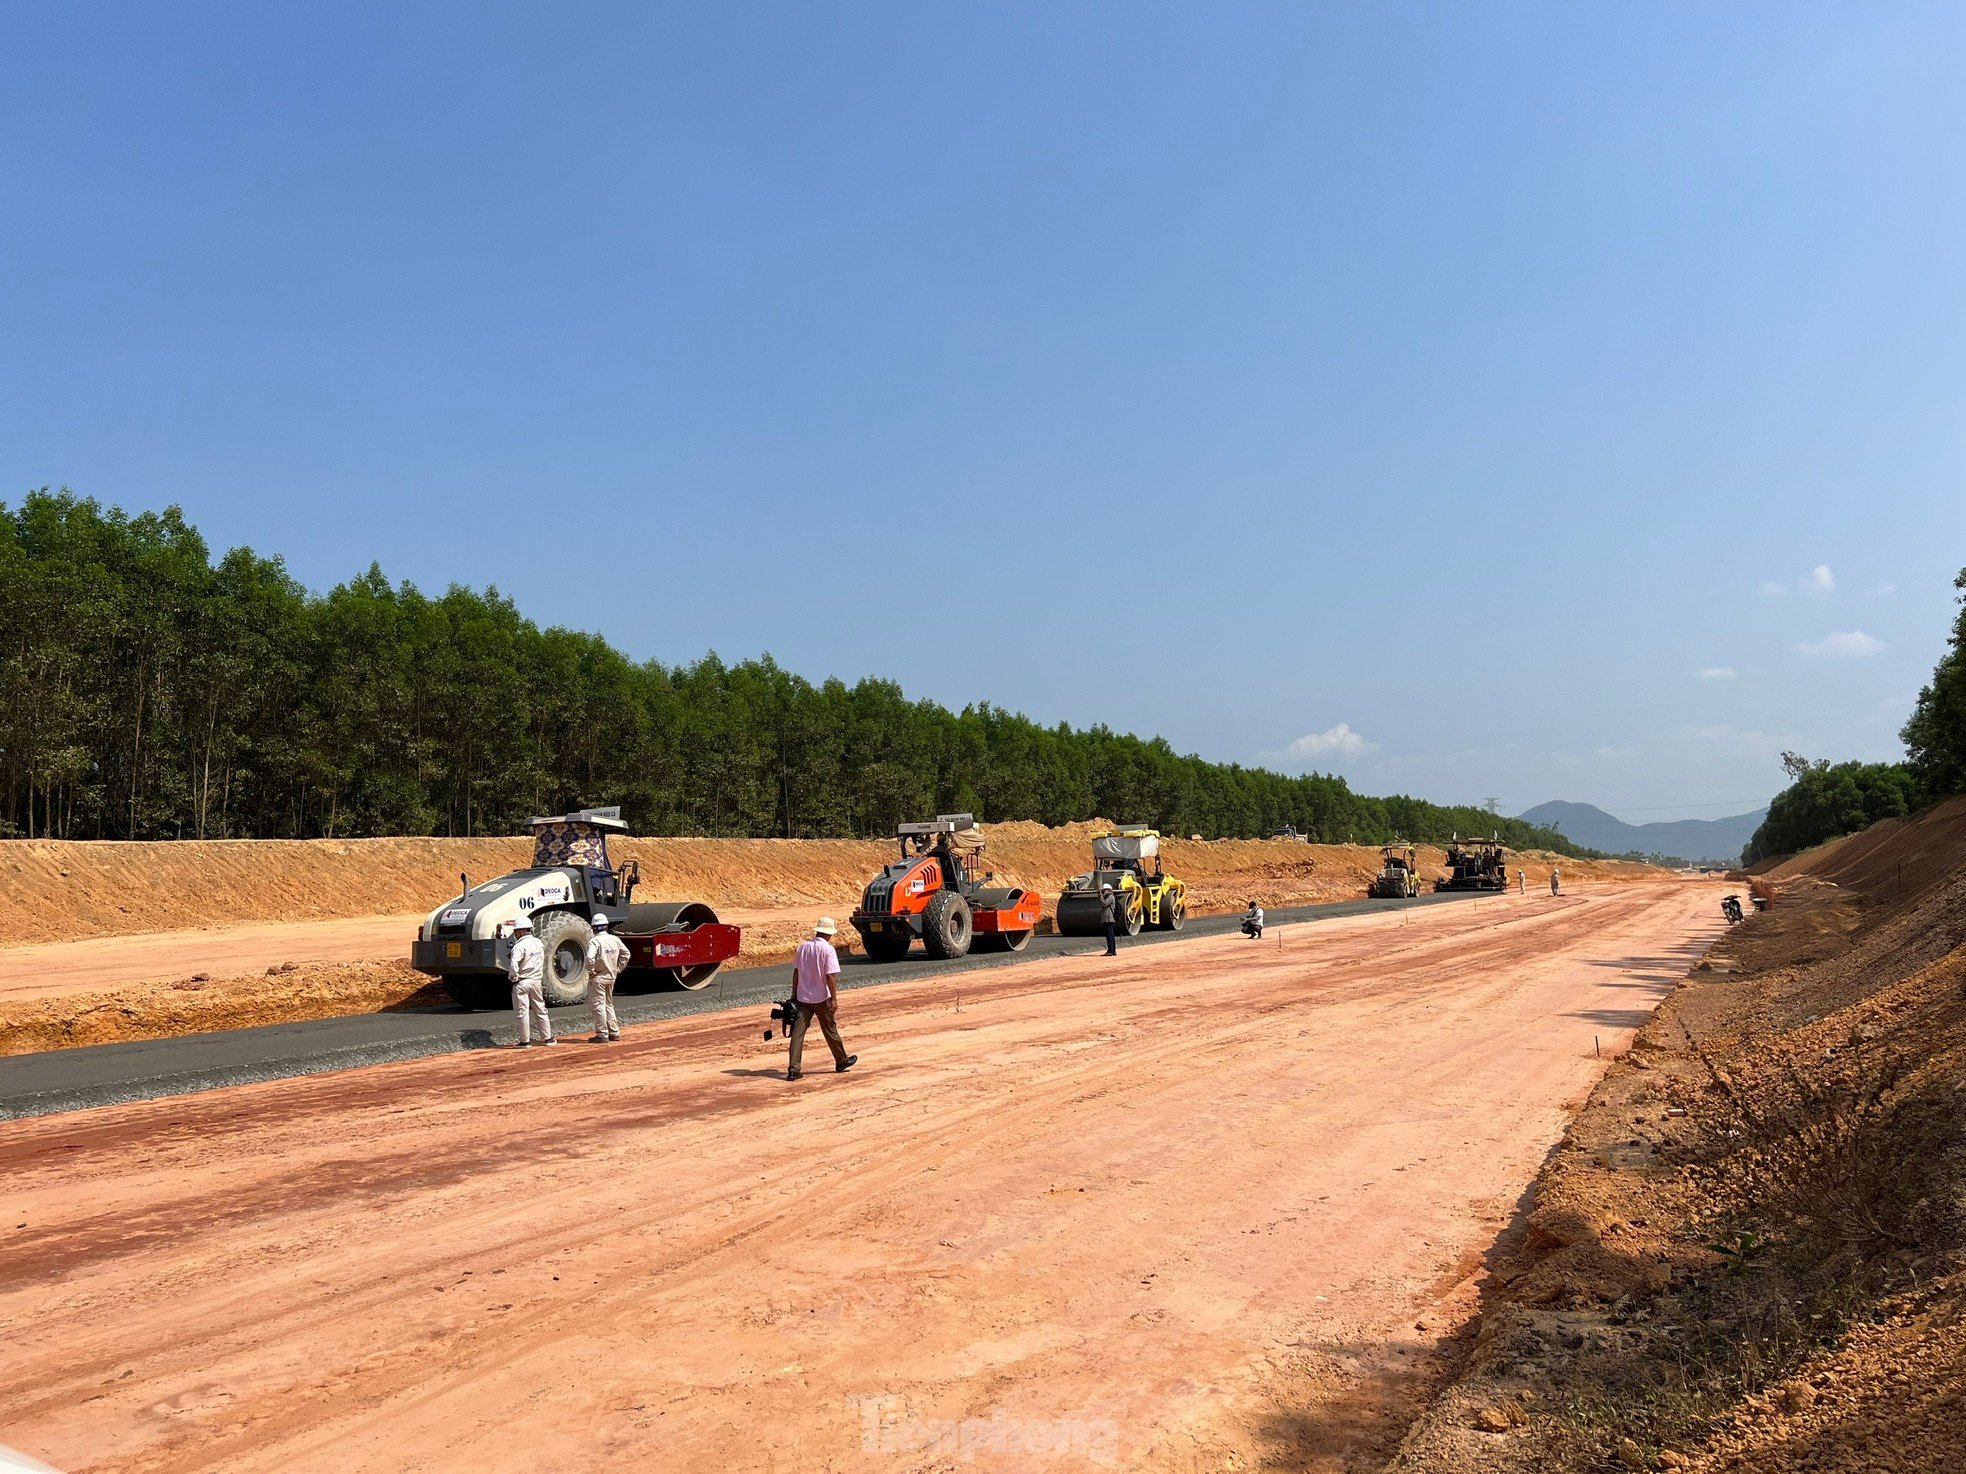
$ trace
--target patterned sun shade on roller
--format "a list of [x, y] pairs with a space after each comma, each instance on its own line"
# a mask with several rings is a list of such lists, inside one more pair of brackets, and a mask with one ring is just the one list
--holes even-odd
[[1137, 860], [1156, 856], [1158, 852], [1158, 836], [1151, 834], [1128, 835], [1112, 834], [1094, 838], [1092, 845], [1095, 858], [1100, 861]]
[[561, 821], [537, 826], [534, 831], [535, 849], [533, 864], [535, 868], [565, 866], [611, 869], [607, 855], [606, 832], [591, 825], [575, 821]]

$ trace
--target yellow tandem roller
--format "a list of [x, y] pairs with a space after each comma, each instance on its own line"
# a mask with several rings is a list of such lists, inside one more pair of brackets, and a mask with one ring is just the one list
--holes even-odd
[[1102, 885], [1112, 885], [1123, 907], [1118, 930], [1130, 936], [1148, 927], [1178, 932], [1185, 919], [1185, 882], [1166, 874], [1161, 867], [1158, 831], [1144, 826], [1125, 826], [1093, 836], [1094, 869], [1069, 880], [1055, 907], [1055, 923], [1061, 935], [1099, 935], [1103, 933]]

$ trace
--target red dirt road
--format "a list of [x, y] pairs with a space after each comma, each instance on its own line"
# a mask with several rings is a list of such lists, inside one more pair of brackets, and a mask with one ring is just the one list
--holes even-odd
[[696, 1016], [633, 1030], [626, 1046], [456, 1056], [12, 1124], [0, 1129], [0, 1440], [67, 1470], [1030, 1469], [1374, 1466], [1419, 1407], [1431, 1351], [1465, 1310], [1479, 1259], [1599, 1070], [1593, 1036], [1612, 1054], [1718, 930], [1715, 887], [1663, 882], [1443, 907], [1294, 928], [1259, 945], [1224, 937], [989, 971], [952, 979], [847, 993], [842, 1022], [861, 1067], [786, 1085], [754, 1014]]

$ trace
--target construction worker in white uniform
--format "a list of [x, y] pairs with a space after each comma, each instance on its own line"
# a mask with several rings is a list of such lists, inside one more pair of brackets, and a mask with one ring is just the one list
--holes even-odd
[[591, 921], [595, 933], [586, 953], [588, 974], [587, 1001], [593, 1016], [595, 1032], [589, 1042], [598, 1043], [617, 1041], [621, 1038], [619, 1022], [613, 1005], [613, 994], [618, 977], [630, 961], [629, 947], [611, 932], [609, 918], [603, 913], [596, 912]]
[[531, 1045], [535, 1023], [543, 1046], [555, 1043], [543, 991], [545, 956], [543, 946], [534, 935], [531, 919], [522, 915], [513, 924], [514, 944], [509, 955], [508, 972], [512, 984], [513, 1002], [519, 1035], [516, 1047], [523, 1048]]

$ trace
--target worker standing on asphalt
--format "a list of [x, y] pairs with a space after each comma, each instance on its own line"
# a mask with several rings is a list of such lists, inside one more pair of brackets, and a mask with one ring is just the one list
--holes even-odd
[[1553, 866], [1550, 878], [1550, 891], [1553, 896], [1560, 895], [1560, 868]]
[[1253, 897], [1247, 903], [1247, 908], [1242, 919], [1242, 931], [1244, 935], [1256, 939], [1260, 939], [1264, 930], [1265, 920], [1264, 911]]
[[591, 920], [595, 933], [586, 953], [588, 976], [587, 1001], [593, 1016], [595, 1032], [590, 1041], [594, 1043], [617, 1041], [621, 1038], [619, 1021], [614, 1008], [613, 995], [618, 976], [629, 963], [629, 948], [609, 930], [610, 920], [605, 914], [597, 912]]
[[1116, 941], [1119, 917], [1119, 909], [1122, 904], [1110, 883], [1101, 883], [1101, 912], [1106, 944], [1106, 956], [1116, 955]]
[[800, 1079], [803, 1047], [808, 1025], [816, 1017], [834, 1060], [836, 1072], [845, 1072], [857, 1062], [857, 1055], [847, 1055], [836, 1020], [838, 956], [831, 940], [838, 930], [832, 917], [823, 917], [816, 923], [813, 936], [800, 945], [794, 957], [796, 1020], [791, 1030], [787, 1081]]
[[554, 1044], [551, 1022], [546, 1009], [543, 988], [545, 957], [543, 946], [534, 935], [531, 919], [523, 914], [513, 924], [514, 943], [508, 959], [508, 975], [512, 983], [513, 1003], [518, 1029], [517, 1047], [527, 1047], [532, 1043], [533, 1023], [537, 1024], [541, 1045]]

